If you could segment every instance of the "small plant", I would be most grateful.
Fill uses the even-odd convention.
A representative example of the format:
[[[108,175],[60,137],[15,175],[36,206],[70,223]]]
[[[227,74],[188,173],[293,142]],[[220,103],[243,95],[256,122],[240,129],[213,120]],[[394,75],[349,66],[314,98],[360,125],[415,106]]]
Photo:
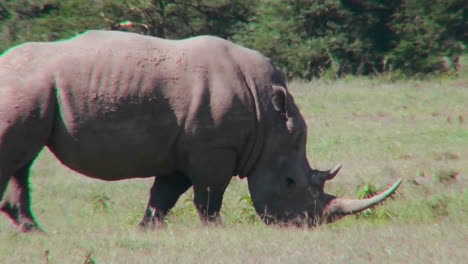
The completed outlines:
[[[253,201],[250,195],[246,195],[242,197],[239,201],[240,202],[244,202],[251,206],[253,206]]]
[[[89,251],[86,256],[84,261],[83,264],[97,264],[97,261],[92,257],[94,256],[92,256],[94,252],[93,251]]]
[[[437,160],[458,160],[460,159],[460,155],[456,153],[448,152],[441,152],[439,153],[434,153],[434,159]]]
[[[453,170],[438,170],[434,175],[434,180],[439,183],[449,183],[457,179],[457,178],[459,174],[457,171]]]
[[[46,264],[50,264],[51,262],[50,250],[48,249],[47,248],[44,252],[44,259]]]
[[[449,212],[449,205],[451,201],[450,197],[442,194],[431,198],[428,202],[432,213],[434,217],[448,216]]]
[[[376,222],[383,222],[391,218],[392,218],[392,216],[391,212],[387,211],[388,210],[377,208],[373,208],[375,209],[368,209],[359,214],[356,215],[356,218],[364,218],[369,219]],[[362,187],[363,188],[358,189],[358,198],[361,199],[365,199],[373,196],[377,194],[380,190],[372,181],[370,181]]]
[[[372,181],[370,181],[360,189],[358,191],[358,197],[359,199],[363,199],[371,197],[377,194],[379,190]]]
[[[139,223],[139,220],[140,222],[142,216],[141,216],[140,212],[132,212],[128,214],[124,221],[124,223],[130,226],[134,226]]]
[[[183,215],[192,217],[198,215],[196,208],[193,203],[194,196],[193,192],[190,191],[180,199],[180,203],[179,201],[177,206],[169,211],[168,223],[171,219],[174,216],[183,216]]]
[[[361,213],[357,215],[358,219],[359,217],[370,220],[373,222],[378,223],[382,223],[386,222],[391,219],[394,218],[394,214],[391,212],[385,209],[380,208],[377,208],[373,209],[368,209]]]
[[[245,195],[239,200],[239,204],[241,209],[241,213],[240,214],[242,218],[237,220],[240,222],[246,221],[243,219],[247,219],[247,222],[252,223],[257,221],[257,215],[253,209],[253,203],[252,199],[250,195]]]
[[[105,211],[107,212],[111,210],[112,208],[113,203],[110,197],[105,193],[102,193],[94,196],[92,201],[93,205],[93,208],[95,212],[101,211]]]

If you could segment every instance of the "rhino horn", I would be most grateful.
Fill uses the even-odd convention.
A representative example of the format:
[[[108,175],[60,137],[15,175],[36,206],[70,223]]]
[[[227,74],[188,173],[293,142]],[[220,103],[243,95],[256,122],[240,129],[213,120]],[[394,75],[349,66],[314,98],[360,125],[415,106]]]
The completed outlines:
[[[333,179],[338,173],[342,167],[342,164],[337,164],[339,165],[336,165],[333,169],[329,171],[329,175],[327,179],[328,180]]]
[[[322,183],[328,180],[330,180],[334,178],[338,173],[342,167],[342,166],[343,165],[339,164],[334,167],[334,168],[330,170],[322,171],[314,170],[312,174],[312,175],[316,175],[314,176],[319,178]]]
[[[325,218],[327,222],[332,222],[346,215],[358,213],[371,207],[381,202],[387,198],[397,190],[402,181],[403,180],[399,179],[389,188],[383,192],[370,198],[359,200],[354,199],[336,198],[332,199],[325,208],[324,213]]]

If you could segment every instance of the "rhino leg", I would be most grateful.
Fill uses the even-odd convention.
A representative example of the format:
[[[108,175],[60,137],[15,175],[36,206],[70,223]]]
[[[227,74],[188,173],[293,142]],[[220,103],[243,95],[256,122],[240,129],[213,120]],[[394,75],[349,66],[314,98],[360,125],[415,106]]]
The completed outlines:
[[[0,170],[0,202],[3,200],[4,194],[6,190],[11,177],[10,178],[10,174],[7,174],[6,171],[4,171]],[[1,202],[0,204],[2,204]]]
[[[30,207],[31,201],[30,197],[29,178],[29,170],[32,162],[29,163],[20,168],[16,173],[14,173],[9,182],[7,191],[0,206],[0,210],[9,216],[9,217],[18,227],[22,232],[37,231],[41,231],[41,230],[35,219]]]
[[[219,214],[222,204],[224,190],[213,189],[213,191],[210,187],[202,188],[198,187],[194,187],[194,203],[197,209],[198,214],[202,223],[207,224],[213,223],[214,224],[221,224],[221,219]]]
[[[150,197],[146,211],[142,221],[140,222],[139,226],[143,228],[154,228],[162,226],[164,223],[164,218],[177,201],[179,197],[191,187],[192,183],[188,177],[181,173],[177,173],[166,175],[156,176],[153,186],[150,192]]]
[[[234,173],[236,160],[236,156],[234,152],[227,150],[218,150],[207,155],[203,154],[197,155],[194,159],[193,176],[194,198],[194,203],[201,221],[204,224],[214,223],[220,225],[221,221],[219,213],[221,208],[224,193]]]

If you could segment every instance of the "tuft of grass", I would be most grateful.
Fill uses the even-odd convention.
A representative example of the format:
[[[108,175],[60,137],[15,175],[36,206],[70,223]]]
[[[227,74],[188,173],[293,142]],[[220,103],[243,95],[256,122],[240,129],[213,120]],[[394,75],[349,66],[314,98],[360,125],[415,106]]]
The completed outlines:
[[[238,205],[240,209],[240,213],[237,219],[236,218],[236,222],[241,223],[254,223],[259,222],[259,218],[254,209],[254,207],[253,202],[251,197],[248,193],[247,195],[245,195],[239,199]]]
[[[102,211],[106,212],[110,212],[112,209],[113,202],[109,196],[104,192],[99,194],[98,194],[93,197],[92,202],[93,206],[93,210],[96,212],[102,212]]]
[[[450,183],[457,179],[457,178],[459,175],[459,173],[455,170],[437,170],[435,174],[434,175],[434,180],[439,183]]]
[[[90,251],[86,254],[85,259],[83,262],[83,264],[97,264],[97,262],[93,257],[93,255],[94,251]]]
[[[460,159],[460,155],[456,153],[448,152],[436,152],[438,153],[434,153],[434,159],[437,160],[458,160]]]
[[[51,259],[50,250],[48,249],[47,248],[44,252],[44,261],[46,264],[50,264],[51,263]]]
[[[374,208],[370,208],[362,212],[355,215],[355,219],[365,219],[374,223],[385,223],[394,217],[391,211],[387,210],[381,206],[375,206]],[[369,198],[377,194],[382,190],[373,183],[373,181],[370,181],[365,184],[360,188],[358,190],[357,195],[359,199]]]
[[[371,197],[375,195],[379,192],[380,188],[379,188],[371,181],[370,181],[362,187],[363,188],[358,189],[358,197],[359,199],[363,199]]]

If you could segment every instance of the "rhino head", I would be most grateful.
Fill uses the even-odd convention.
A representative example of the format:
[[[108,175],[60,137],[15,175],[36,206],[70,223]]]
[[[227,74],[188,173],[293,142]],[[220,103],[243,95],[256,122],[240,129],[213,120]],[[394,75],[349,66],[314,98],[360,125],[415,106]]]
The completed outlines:
[[[401,180],[397,181],[388,189],[382,193],[368,199],[358,200],[340,198],[324,193],[325,182],[334,178],[342,167],[338,165],[331,170],[323,171],[311,169],[306,156],[307,126],[292,97],[284,86],[278,85],[273,85],[272,92],[270,114],[264,119],[268,123],[268,130],[264,132],[265,136],[265,141],[262,153],[254,169],[248,177],[249,188],[254,206],[257,212],[266,224],[290,224],[314,226],[323,223],[329,223],[339,219],[343,216],[360,212],[377,204],[389,197],[400,185]]]

